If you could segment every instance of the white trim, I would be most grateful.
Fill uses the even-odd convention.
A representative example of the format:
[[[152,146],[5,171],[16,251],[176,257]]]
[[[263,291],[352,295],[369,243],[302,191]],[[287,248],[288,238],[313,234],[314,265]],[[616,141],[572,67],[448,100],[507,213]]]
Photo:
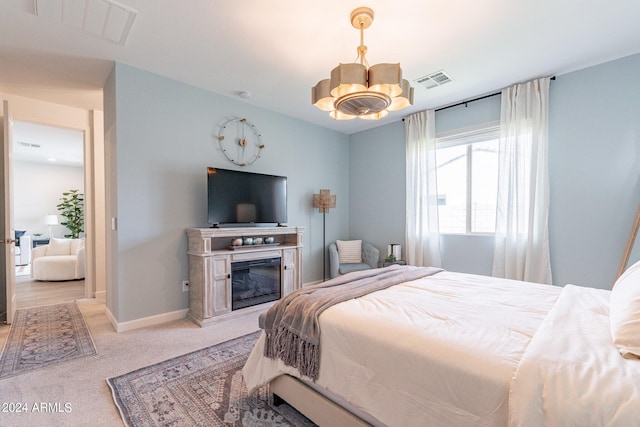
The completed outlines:
[[[115,318],[110,311],[108,307],[105,307],[105,314],[115,331],[117,332],[117,322],[115,319]]]
[[[466,144],[484,141],[500,137],[500,121],[492,121],[492,122],[484,123],[480,125],[457,129],[441,133],[436,136],[436,148],[445,148],[451,146]]]
[[[471,230],[472,216],[472,197],[474,191],[472,178],[473,166],[473,144],[490,141],[494,141],[499,142],[500,136],[500,121],[494,121],[468,127],[456,129],[438,134],[436,141],[436,151],[461,146],[466,148],[465,152],[466,174],[466,196],[465,219],[465,232],[442,232],[442,234],[473,235],[479,233],[493,235],[494,233],[484,231],[482,232],[475,232]]]
[[[321,280],[316,280],[314,281],[313,281],[305,283],[302,284],[302,288],[309,286],[315,285],[324,282]]]
[[[99,302],[104,304],[105,302],[106,304],[106,291],[104,290],[102,291],[96,291],[95,293],[95,297],[98,301]]]
[[[114,316],[106,306],[105,309],[105,314],[116,332],[123,332],[146,327],[152,326],[186,318],[189,309],[183,309],[175,311],[147,317],[121,323],[118,323]],[[322,282],[320,281],[314,281],[312,282],[304,283],[303,287]],[[102,292],[96,292],[96,298],[98,298],[98,294],[106,294],[103,290]]]
[[[182,319],[186,317],[188,309],[184,309],[147,317],[125,322],[119,323],[117,321],[110,311],[106,307],[105,313],[116,332],[123,332],[161,324],[176,320]]]

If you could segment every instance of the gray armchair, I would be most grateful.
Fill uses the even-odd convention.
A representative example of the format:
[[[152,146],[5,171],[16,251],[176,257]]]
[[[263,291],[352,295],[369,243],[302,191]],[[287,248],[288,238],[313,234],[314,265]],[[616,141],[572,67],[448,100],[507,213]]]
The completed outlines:
[[[362,244],[362,263],[339,263],[339,258],[338,249],[336,243],[334,242],[330,244],[328,249],[329,255],[330,277],[334,278],[340,275],[355,271],[363,270],[373,268],[378,268],[379,254],[379,250],[371,244],[363,241]]]

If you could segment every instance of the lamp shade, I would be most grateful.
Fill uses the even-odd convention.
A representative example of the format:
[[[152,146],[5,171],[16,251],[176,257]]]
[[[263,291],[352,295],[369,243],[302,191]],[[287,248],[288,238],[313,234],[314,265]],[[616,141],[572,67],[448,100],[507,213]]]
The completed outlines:
[[[326,79],[319,82],[316,86],[312,88],[312,102],[315,106],[321,110],[326,111],[334,111],[334,99],[330,93],[330,87],[331,79]]]
[[[402,89],[401,85],[402,81],[402,71],[399,64],[388,64],[384,63],[371,66],[368,71],[368,78],[369,90],[386,94],[390,97],[396,97],[402,93]]]
[[[48,225],[57,225],[59,224],[58,220],[58,216],[53,214],[49,214],[45,216],[45,224]]]
[[[336,208],[336,195],[331,195],[330,190],[326,189],[321,189],[319,194],[313,194],[313,207],[318,208],[320,213],[328,213],[330,208]]]
[[[400,95],[392,99],[391,106],[387,109],[390,111],[396,111],[404,108],[409,106],[413,104],[413,99],[414,89],[410,85],[408,81],[403,79],[401,84],[402,92]]]
[[[360,92],[367,90],[367,69],[364,65],[355,63],[349,64],[341,64],[333,69],[331,72],[330,87],[330,94],[334,97],[341,97],[348,94]]]

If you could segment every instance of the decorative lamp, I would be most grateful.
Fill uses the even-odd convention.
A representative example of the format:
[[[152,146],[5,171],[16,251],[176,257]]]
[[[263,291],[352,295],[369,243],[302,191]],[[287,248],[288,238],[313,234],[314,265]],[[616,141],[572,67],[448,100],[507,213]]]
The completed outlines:
[[[323,281],[326,280],[326,213],[328,213],[331,208],[336,208],[336,195],[331,195],[329,189],[321,189],[319,194],[313,194],[313,208],[318,208],[319,212],[323,214]]]
[[[352,11],[350,18],[353,27],[360,30],[360,44],[357,49],[358,56],[355,63],[347,64],[340,64],[331,71],[331,78],[322,80],[312,88],[312,104],[322,111],[327,111],[331,117],[337,120],[349,120],[357,117],[366,120],[377,120],[386,116],[389,111],[397,111],[413,104],[413,95],[414,91],[407,80],[402,79],[402,71],[399,64],[379,63],[370,67],[365,57],[368,48],[364,45],[364,30],[372,24],[374,16],[373,10],[366,7],[361,7]]]
[[[49,226],[49,236],[51,239],[52,235],[52,227],[53,225],[57,225],[59,224],[58,220],[58,216],[54,214],[49,214],[45,216],[45,224]]]

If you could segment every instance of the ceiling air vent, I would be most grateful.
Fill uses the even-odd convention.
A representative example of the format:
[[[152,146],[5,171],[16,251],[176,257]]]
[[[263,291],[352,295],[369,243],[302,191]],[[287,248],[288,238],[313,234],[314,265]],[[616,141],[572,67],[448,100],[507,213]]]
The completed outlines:
[[[415,80],[419,84],[428,89],[430,89],[444,84],[452,81],[451,77],[443,71],[440,71],[433,73]]]
[[[35,148],[39,148],[42,147],[38,144],[30,143],[19,141],[18,140],[17,144],[24,147]]]
[[[124,46],[126,42],[133,24],[138,13],[136,10],[112,0],[34,0],[34,15],[55,21],[85,33],[100,37]]]

